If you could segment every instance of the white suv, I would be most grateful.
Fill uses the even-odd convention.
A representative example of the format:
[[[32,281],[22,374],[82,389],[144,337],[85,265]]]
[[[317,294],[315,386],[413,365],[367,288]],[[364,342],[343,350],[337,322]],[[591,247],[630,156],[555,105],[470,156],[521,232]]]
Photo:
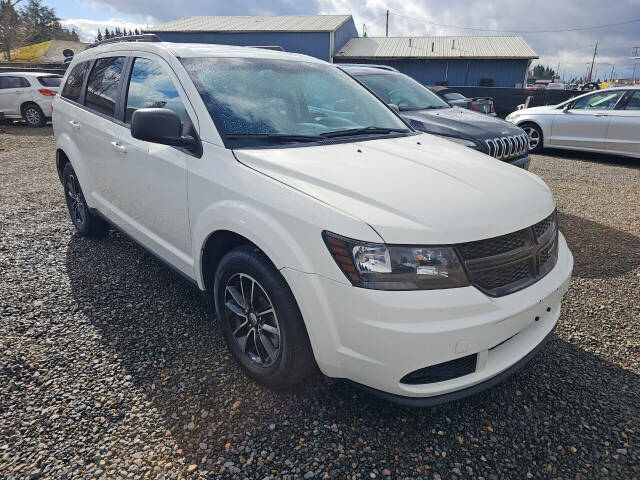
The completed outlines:
[[[429,405],[466,396],[496,383],[527,362],[553,334],[574,261],[557,226],[555,204],[548,187],[535,175],[449,141],[411,130],[393,111],[346,73],[312,57],[255,48],[137,41],[98,45],[76,56],[66,75],[62,94],[54,101],[53,120],[57,150],[57,166],[73,224],[82,235],[100,236],[113,224],[202,290],[215,306],[219,326],[233,354],[249,375],[268,386],[282,389],[305,377],[317,365],[327,377],[348,379],[379,395],[410,405]]]
[[[0,73],[0,120],[24,119],[29,126],[36,127],[43,127],[51,116],[51,108],[52,100],[59,90],[61,75],[37,72],[12,72],[10,73]]]

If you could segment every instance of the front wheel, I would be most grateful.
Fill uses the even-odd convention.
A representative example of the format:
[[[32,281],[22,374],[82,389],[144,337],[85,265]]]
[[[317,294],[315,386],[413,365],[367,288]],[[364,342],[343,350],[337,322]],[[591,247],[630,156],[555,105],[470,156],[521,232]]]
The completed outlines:
[[[312,370],[315,363],[302,317],[292,293],[283,277],[263,253],[253,246],[245,246],[234,249],[224,256],[217,269],[214,284],[214,290],[217,318],[225,340],[236,359],[252,378],[269,388],[280,389],[289,387],[306,377]]]
[[[529,141],[529,151],[532,153],[541,153],[543,146],[543,135],[540,127],[532,123],[526,123],[520,126],[527,134]]]

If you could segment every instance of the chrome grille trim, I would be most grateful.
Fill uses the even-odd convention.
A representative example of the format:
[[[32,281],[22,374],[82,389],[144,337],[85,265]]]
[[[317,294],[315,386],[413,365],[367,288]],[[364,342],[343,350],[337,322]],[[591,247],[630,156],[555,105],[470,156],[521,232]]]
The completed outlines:
[[[489,155],[498,159],[509,159],[522,156],[528,152],[529,144],[528,138],[526,134],[522,134],[520,135],[498,137],[485,140],[485,144],[487,145]]]

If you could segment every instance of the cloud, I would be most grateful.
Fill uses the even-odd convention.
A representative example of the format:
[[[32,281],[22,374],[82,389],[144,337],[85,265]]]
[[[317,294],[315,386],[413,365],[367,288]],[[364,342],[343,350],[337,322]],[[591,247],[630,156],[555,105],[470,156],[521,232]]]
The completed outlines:
[[[241,2],[230,2],[226,0],[193,0],[183,3],[177,12],[175,2],[167,0],[91,0],[93,6],[101,5],[124,16],[153,20],[151,24],[193,15],[259,15],[282,14],[352,14],[361,34],[364,23],[370,36],[384,35],[386,9],[391,10],[389,34],[393,36],[428,35],[495,35],[500,33],[466,30],[428,24],[427,21],[448,25],[465,26],[498,30],[549,30],[598,25],[640,18],[640,0],[616,0],[614,9],[611,3],[598,0],[538,0],[531,2],[508,0],[450,0],[446,2],[431,2],[404,0],[278,0],[266,2],[262,0],[245,0]],[[541,57],[540,62],[555,68],[560,61],[560,71],[566,70],[567,76],[584,73],[597,40],[599,53],[597,60],[598,73],[610,72],[612,66],[622,74],[631,75],[633,61],[629,58],[632,46],[640,46],[640,22],[611,28],[559,33],[522,34]]]
[[[151,18],[149,22],[145,23],[139,23],[121,20],[123,19],[114,18],[109,20],[100,21],[84,19],[72,19],[62,20],[61,23],[64,27],[71,29],[75,29],[79,36],[81,41],[86,42],[93,42],[99,29],[104,32],[105,27],[111,30],[116,27],[134,30],[137,28],[140,30],[156,23],[156,20]]]

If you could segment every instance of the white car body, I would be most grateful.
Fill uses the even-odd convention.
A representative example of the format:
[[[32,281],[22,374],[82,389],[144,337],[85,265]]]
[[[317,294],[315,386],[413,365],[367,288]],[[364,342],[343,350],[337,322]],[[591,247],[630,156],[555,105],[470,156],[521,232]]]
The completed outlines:
[[[438,290],[386,291],[354,287],[331,256],[322,238],[325,230],[363,241],[391,244],[446,245],[492,238],[525,229],[547,218],[556,208],[549,188],[537,176],[441,138],[425,134],[335,144],[282,148],[229,150],[225,145],[195,86],[177,57],[244,57],[325,63],[302,55],[241,47],[161,43],[118,43],[92,48],[76,56],[68,72],[80,61],[117,54],[158,59],[171,76],[203,145],[200,159],[173,147],[143,142],[132,137],[128,127],[58,96],[54,102],[53,119],[56,147],[74,166],[89,206],[203,290],[209,285],[202,260],[207,240],[218,231],[230,231],[247,238],[263,251],[286,280],[302,313],[317,365],[327,377],[348,379],[399,401],[434,403],[470,394],[499,380],[530,358],[551,334],[559,318],[561,299],[568,287],[574,260],[562,235],[558,234],[558,262],[548,274],[524,289],[499,297],[488,296],[474,286]],[[423,385],[409,385],[400,381],[408,372],[473,354],[478,356],[473,372],[455,379]]]
[[[524,128],[527,124],[536,124],[541,130],[544,147],[615,154],[640,158],[640,87],[615,87],[589,92],[554,106],[542,106],[522,109],[507,115],[506,120]],[[606,108],[598,108],[598,102],[594,102],[592,108],[573,108],[577,101],[584,102],[590,98],[605,95],[618,95],[617,101],[606,103]]]
[[[30,104],[37,104],[46,118],[51,118],[51,106],[54,94],[59,92],[59,87],[47,86],[42,84],[40,78],[59,77],[60,75],[38,72],[4,72],[0,74],[0,115],[7,119],[18,119],[23,118],[24,108]],[[20,83],[4,87],[1,83],[3,78],[20,79]]]

